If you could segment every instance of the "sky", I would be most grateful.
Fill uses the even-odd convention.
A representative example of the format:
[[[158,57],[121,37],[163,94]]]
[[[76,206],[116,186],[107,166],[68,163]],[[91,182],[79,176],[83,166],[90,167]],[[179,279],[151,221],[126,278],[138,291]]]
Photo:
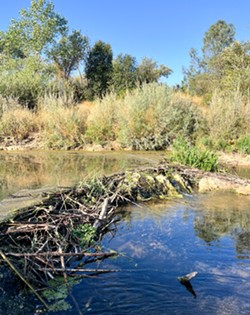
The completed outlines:
[[[236,39],[240,41],[250,40],[250,0],[104,0],[53,0],[55,11],[67,19],[71,30],[80,30],[83,34],[89,36],[92,46],[98,39],[110,44],[115,58],[120,53],[133,55],[139,63],[143,57],[153,58],[159,64],[164,64],[174,71],[166,81],[168,85],[180,84],[183,77],[182,69],[189,66],[189,51],[192,47],[200,51],[204,35],[211,25],[222,19],[236,27]],[[0,0],[0,30],[6,30],[12,17],[17,19],[20,9],[29,7],[31,0]]]

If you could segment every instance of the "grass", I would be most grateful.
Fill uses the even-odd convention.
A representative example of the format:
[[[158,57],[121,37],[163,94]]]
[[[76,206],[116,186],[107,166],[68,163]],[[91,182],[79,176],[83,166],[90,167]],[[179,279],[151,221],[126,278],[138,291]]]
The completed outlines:
[[[171,157],[171,160],[174,161],[178,162],[182,164],[194,167],[206,171],[217,171],[218,165],[218,159],[217,155],[213,152],[208,150],[198,148],[194,146],[189,144],[184,138],[179,138],[174,141],[173,145],[173,149]]]
[[[65,95],[61,95],[57,96],[53,95],[47,95],[46,97],[40,100],[39,104],[38,119],[40,127],[40,132],[45,146],[49,148],[63,149],[67,149],[74,148],[83,144],[84,142],[84,136],[86,129],[86,122],[88,114],[88,111],[83,109],[78,106],[74,105],[73,94],[71,98]]]
[[[250,154],[250,133],[248,134],[243,136],[239,138],[236,145],[238,149],[241,153],[248,154]]]
[[[14,110],[10,110],[4,111],[1,118],[0,131],[0,136],[4,137],[8,136],[12,137],[17,141],[21,141],[27,138],[32,133],[37,132],[39,128],[38,126],[37,117],[34,113],[27,109],[23,108],[19,107],[21,108],[15,108]]]
[[[214,93],[209,107],[209,111],[207,116],[208,132],[213,140],[214,138],[214,142],[219,142],[221,139],[227,142],[237,139],[245,133],[250,132],[250,101],[245,98],[239,91],[234,91],[226,93]]]

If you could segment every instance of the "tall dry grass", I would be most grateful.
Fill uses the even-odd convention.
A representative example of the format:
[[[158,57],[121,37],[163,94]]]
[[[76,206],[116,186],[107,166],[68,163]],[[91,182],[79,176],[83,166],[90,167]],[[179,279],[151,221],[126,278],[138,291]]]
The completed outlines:
[[[58,95],[49,94],[39,100],[37,117],[39,123],[41,136],[45,146],[49,148],[66,149],[78,147],[84,143],[84,136],[86,129],[86,122],[89,111],[76,105],[73,98],[73,95],[64,94]]]
[[[118,119],[121,106],[121,102],[115,94],[111,93],[104,98],[100,100],[96,100],[91,108],[90,113],[88,117],[87,122],[86,141],[89,143],[95,143],[104,144],[117,138],[117,129],[119,125]]]
[[[211,138],[214,142],[223,140],[227,142],[235,140],[246,134],[250,132],[250,101],[249,97],[244,96],[241,92],[237,91],[231,91],[233,92],[221,93],[214,92],[212,99],[209,106],[209,110],[206,116],[208,125],[208,131]]]
[[[18,108],[17,106],[17,108],[4,111],[1,117],[0,122],[0,136],[4,137],[8,136],[13,137],[16,141],[20,141],[27,138],[30,134],[38,131],[39,130],[39,126],[36,115],[34,113],[27,109],[23,108]]]

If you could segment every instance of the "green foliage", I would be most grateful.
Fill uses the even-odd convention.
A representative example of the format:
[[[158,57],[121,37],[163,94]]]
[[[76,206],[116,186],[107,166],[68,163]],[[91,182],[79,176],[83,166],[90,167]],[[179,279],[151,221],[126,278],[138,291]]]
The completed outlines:
[[[234,91],[239,90],[244,93],[248,93],[250,81],[249,71],[250,67],[249,45],[235,41],[234,37],[235,33],[235,29],[232,24],[228,24],[224,21],[219,20],[218,22],[211,26],[204,36],[202,52],[202,56],[198,56],[196,49],[190,49],[190,67],[184,71],[186,81],[190,92],[199,95],[203,96],[208,104],[211,99],[212,95],[215,89],[221,91]]]
[[[246,46],[236,41],[229,47],[227,47],[210,62],[209,67],[213,73],[214,81],[215,81],[213,85],[222,91],[227,91],[238,90],[245,94],[249,93],[250,79],[250,56]]]
[[[86,223],[84,224],[78,225],[72,232],[73,237],[75,237],[79,242],[82,248],[83,247],[87,247],[93,245],[95,241],[96,231],[96,229],[91,225]]]
[[[82,201],[85,203],[89,203],[92,204],[96,203],[99,197],[104,195],[107,193],[108,189],[103,183],[101,180],[94,177],[87,181],[83,183],[79,183],[79,185],[80,187],[85,189],[86,195],[84,196]]]
[[[166,77],[166,78],[172,73],[171,69],[164,65],[162,65],[158,66],[156,61],[153,60],[149,58],[143,58],[141,62],[137,68],[137,79],[140,84],[158,82],[161,77]]]
[[[112,82],[112,86],[114,90],[117,94],[121,94],[128,90],[135,88],[136,84],[137,75],[136,70],[137,70],[136,63],[136,58],[133,57],[127,54],[123,55],[119,54],[113,62]]]
[[[66,284],[64,277],[57,277],[50,280],[49,281],[49,286],[47,289],[43,290],[41,295],[44,299],[45,297],[47,301],[51,303],[53,303],[49,305],[49,311],[52,312],[64,311],[68,311],[72,308],[70,304],[66,301],[66,299],[69,294],[69,290],[75,285],[79,283],[79,279],[70,277],[68,277]]]
[[[9,29],[6,32],[4,38],[4,52],[9,55],[15,58],[23,58],[35,54],[40,54],[47,51],[49,49],[49,45],[53,43],[56,37],[63,34],[67,29],[67,21],[54,11],[54,6],[51,1],[43,0],[31,0],[31,4],[29,9],[23,9],[20,11],[20,15],[18,19],[12,19]]]
[[[176,136],[181,135],[191,138],[195,138],[202,122],[201,115],[190,99],[181,98],[170,88],[164,85],[160,85],[156,84],[145,84],[141,87],[129,92],[122,98],[117,98],[115,94],[108,95],[96,103],[88,118],[87,122],[86,141],[104,144],[111,141],[118,140],[121,145],[125,147],[130,147],[137,150],[158,150],[166,148]]]
[[[178,162],[182,164],[187,165],[201,169],[205,171],[215,171],[217,170],[218,160],[217,156],[211,151],[199,149],[196,147],[191,145],[183,138],[179,138],[174,141],[173,145],[173,149],[171,157],[172,160]]]
[[[205,34],[203,40],[203,45],[202,52],[203,50],[204,59],[207,61],[217,55],[221,53],[225,48],[230,46],[234,41],[235,32],[235,28],[233,24],[229,23],[228,25],[224,20],[219,20],[214,24],[213,24]]]
[[[56,65],[60,76],[68,80],[72,71],[78,69],[80,62],[84,60],[86,51],[88,47],[88,37],[84,36],[78,31],[73,31],[72,34],[63,36],[58,43],[53,46],[49,53],[49,55]]]
[[[245,154],[250,154],[250,133],[246,135],[241,137],[240,138],[237,142],[237,147],[239,150],[241,152]]]
[[[53,69],[50,64],[44,61],[44,54],[47,53],[51,45],[59,35],[63,35],[66,30],[66,20],[54,12],[54,7],[51,2],[44,0],[32,0],[30,8],[21,10],[19,18],[11,20],[11,24],[5,33],[2,32],[0,38],[1,53],[0,58],[0,93],[5,97],[12,97],[17,98],[20,103],[30,108],[34,108],[38,97],[42,94],[53,77]]]
[[[3,58],[2,63],[0,61],[0,94],[6,98],[10,98],[9,97],[17,99],[19,103],[30,108],[34,108],[37,102],[38,97],[44,93],[44,91],[48,85],[51,78],[52,78],[53,70],[50,65],[48,65],[42,61],[39,56],[34,55],[23,59],[9,59]]]
[[[191,102],[184,99],[178,98],[172,90],[166,86],[155,84],[146,84],[130,93],[127,93],[121,103],[119,113],[119,122],[118,137],[122,145],[135,149],[144,150],[157,150],[166,148],[175,137],[179,135],[184,135],[193,138],[198,129],[198,118],[199,116],[197,108]]]
[[[89,94],[88,96],[90,100],[96,97],[102,98],[106,94],[111,83],[113,66],[112,65],[113,53],[110,45],[105,43],[99,40],[90,50],[86,59],[85,70],[86,77],[88,82],[88,89]]]

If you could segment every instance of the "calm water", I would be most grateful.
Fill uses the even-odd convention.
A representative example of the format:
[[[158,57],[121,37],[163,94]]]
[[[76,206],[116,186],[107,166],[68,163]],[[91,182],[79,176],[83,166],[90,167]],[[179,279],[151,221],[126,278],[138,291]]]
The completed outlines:
[[[33,151],[29,152],[0,152],[0,200],[11,194],[23,189],[34,189],[48,186],[52,187],[57,186],[71,186],[89,177],[105,175],[124,170],[143,166],[156,165],[164,155],[163,153],[115,153],[105,152],[101,153],[73,152],[46,152]]]
[[[216,193],[211,194],[188,196],[184,198],[156,204],[143,204],[141,208],[137,207],[126,208],[122,219],[117,225],[116,236],[106,235],[102,243],[105,249],[117,250],[120,254],[116,259],[108,259],[100,263],[99,267],[119,270],[118,272],[100,275],[96,278],[84,279],[73,287],[72,293],[83,314],[136,314],[140,315],[167,314],[250,314],[250,198],[231,194]],[[18,188],[13,177],[20,179],[27,176],[29,186],[33,177],[34,188],[46,182],[54,186],[53,176],[60,185],[69,185],[71,182],[64,182],[65,177],[70,181],[75,181],[74,174],[78,175],[77,180],[99,170],[101,173],[119,171],[130,167],[143,166],[155,163],[154,159],[146,155],[139,158],[132,155],[120,157],[113,155],[90,155],[91,164],[85,155],[56,155],[50,159],[33,154],[34,165],[28,157],[26,165],[22,153],[20,156],[22,163],[20,164],[14,153],[12,162],[0,154],[1,162],[1,180],[7,184],[9,190]],[[38,314],[35,310],[37,303],[29,293],[29,301],[25,295],[14,296],[10,286],[16,287],[14,283],[10,285],[9,293],[1,297],[1,276],[0,278],[0,314],[21,315]],[[176,278],[196,270],[199,274],[191,281],[193,292],[188,291]],[[49,315],[69,315],[78,313],[70,297],[65,300],[72,308],[67,311],[45,313]],[[7,159],[9,163],[10,170],[5,169]],[[58,164],[54,166],[55,158]],[[47,169],[52,175],[48,176]]]
[[[107,260],[99,264],[101,268],[119,269],[119,272],[101,275],[94,279],[85,279],[73,288],[73,294],[84,314],[199,314],[250,314],[250,199],[228,194],[212,194],[208,195],[188,197],[182,200],[170,201],[156,205],[145,205],[141,208],[135,207],[127,209],[124,219],[120,222],[116,236],[112,238],[107,235],[102,244],[108,249],[114,249],[122,254],[117,258]],[[196,270],[199,274],[191,281],[196,297],[182,285],[178,282],[177,277]],[[75,307],[70,312],[59,312],[55,314],[77,314]],[[69,298],[67,301],[72,304]]]

